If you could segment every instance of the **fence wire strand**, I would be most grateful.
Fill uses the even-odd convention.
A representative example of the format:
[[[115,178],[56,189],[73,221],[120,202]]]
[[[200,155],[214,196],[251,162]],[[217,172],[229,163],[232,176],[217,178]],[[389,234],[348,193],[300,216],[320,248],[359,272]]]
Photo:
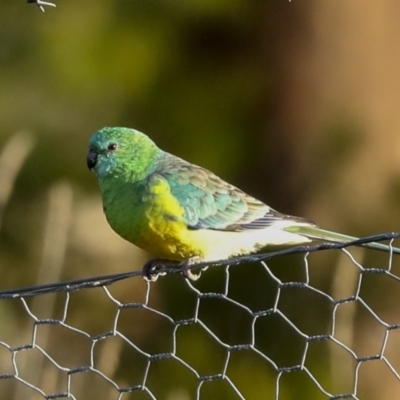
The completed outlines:
[[[389,233],[369,237],[345,244],[329,243],[291,248],[274,252],[219,261],[195,283],[180,275],[185,267],[166,269],[167,274],[154,283],[141,280],[141,271],[137,271],[2,291],[0,295],[1,326],[0,333],[0,391],[9,399],[142,399],[294,399],[301,390],[304,398],[339,399],[376,399],[369,391],[371,377],[376,377],[374,385],[385,385],[386,391],[380,398],[393,398],[400,388],[400,354],[396,351],[400,336],[400,315],[391,298],[400,288],[400,268],[392,247],[400,233]],[[388,241],[391,251],[376,259],[376,251],[367,250],[373,257],[370,265],[361,261],[355,245],[383,240]],[[51,315],[42,315],[31,302],[38,296],[56,296],[57,310]],[[335,260],[339,257],[346,271],[352,269],[353,277],[334,283],[335,264],[327,258],[320,259],[326,252]],[[249,287],[265,287],[265,296],[252,296],[251,290],[243,294],[239,288],[245,284]],[[89,323],[97,314],[101,320],[95,330]],[[328,269],[332,272],[328,280],[321,279],[321,274]],[[196,270],[207,265],[190,266]],[[17,338],[12,332],[23,331]],[[116,290],[123,284],[124,290]]]

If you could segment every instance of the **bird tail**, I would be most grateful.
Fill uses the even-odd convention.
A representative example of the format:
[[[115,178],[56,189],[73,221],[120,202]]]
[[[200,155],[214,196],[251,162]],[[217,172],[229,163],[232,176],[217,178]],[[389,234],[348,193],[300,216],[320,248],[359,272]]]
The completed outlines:
[[[306,225],[302,226],[298,225],[285,228],[285,230],[302,235],[310,239],[315,240],[322,240],[331,242],[344,243],[350,242],[359,239],[356,237],[350,236],[322,229],[315,226],[310,226]],[[400,248],[392,247],[388,245],[376,242],[360,244],[360,246],[381,251],[390,252],[392,249],[393,253],[400,254]]]

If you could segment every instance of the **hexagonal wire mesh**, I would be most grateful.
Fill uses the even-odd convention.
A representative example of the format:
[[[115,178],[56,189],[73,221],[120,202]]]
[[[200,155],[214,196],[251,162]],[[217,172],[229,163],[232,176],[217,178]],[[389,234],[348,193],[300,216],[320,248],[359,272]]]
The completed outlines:
[[[0,390],[2,398],[13,399],[67,398],[78,399],[276,399],[310,398],[315,399],[392,399],[400,388],[400,316],[397,310],[400,290],[400,260],[396,254],[375,252],[351,245],[385,239],[394,240],[400,234],[383,234],[347,244],[328,244],[298,247],[272,253],[225,261],[213,267],[196,282],[183,278],[178,269],[166,269],[167,274],[154,283],[145,282],[136,272],[0,292],[1,323],[0,328]]]

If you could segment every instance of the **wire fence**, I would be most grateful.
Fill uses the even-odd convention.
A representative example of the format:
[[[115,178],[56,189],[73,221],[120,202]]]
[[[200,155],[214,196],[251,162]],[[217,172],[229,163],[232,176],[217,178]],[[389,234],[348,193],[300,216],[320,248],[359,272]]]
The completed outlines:
[[[55,7],[57,6],[53,3],[40,0],[27,0],[27,3],[30,4],[36,4],[41,11],[44,12],[45,12],[45,6],[48,7]]]
[[[154,283],[142,280],[140,271],[4,291],[0,292],[0,394],[6,399],[178,399],[364,399],[394,399],[400,388],[400,315],[398,311],[400,287],[400,258],[395,254],[367,250],[354,245],[386,239],[392,248],[400,234],[391,233],[369,237],[347,244],[326,244],[298,247],[270,253],[222,261],[205,272],[199,280],[194,282],[185,279],[179,269],[166,269],[167,274]]]

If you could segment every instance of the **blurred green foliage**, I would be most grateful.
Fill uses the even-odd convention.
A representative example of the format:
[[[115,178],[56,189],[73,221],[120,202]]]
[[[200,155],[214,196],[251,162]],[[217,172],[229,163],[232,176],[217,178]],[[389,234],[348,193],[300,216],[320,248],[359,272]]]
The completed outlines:
[[[30,171],[27,190],[31,191],[38,187],[38,179],[43,185],[62,176],[94,187],[94,180],[82,168],[88,138],[91,133],[103,126],[119,125],[136,127],[152,136],[161,146],[196,162],[201,162],[227,175],[239,168],[237,160],[247,154],[242,151],[254,120],[254,106],[261,101],[268,75],[260,55],[260,36],[266,5],[258,1],[156,1],[134,2],[89,0],[84,2],[66,1],[42,14],[32,6],[11,2],[3,6],[0,18],[2,40],[0,85],[2,89],[1,104],[2,138],[22,128],[30,129],[41,137],[38,149],[26,169]]]

